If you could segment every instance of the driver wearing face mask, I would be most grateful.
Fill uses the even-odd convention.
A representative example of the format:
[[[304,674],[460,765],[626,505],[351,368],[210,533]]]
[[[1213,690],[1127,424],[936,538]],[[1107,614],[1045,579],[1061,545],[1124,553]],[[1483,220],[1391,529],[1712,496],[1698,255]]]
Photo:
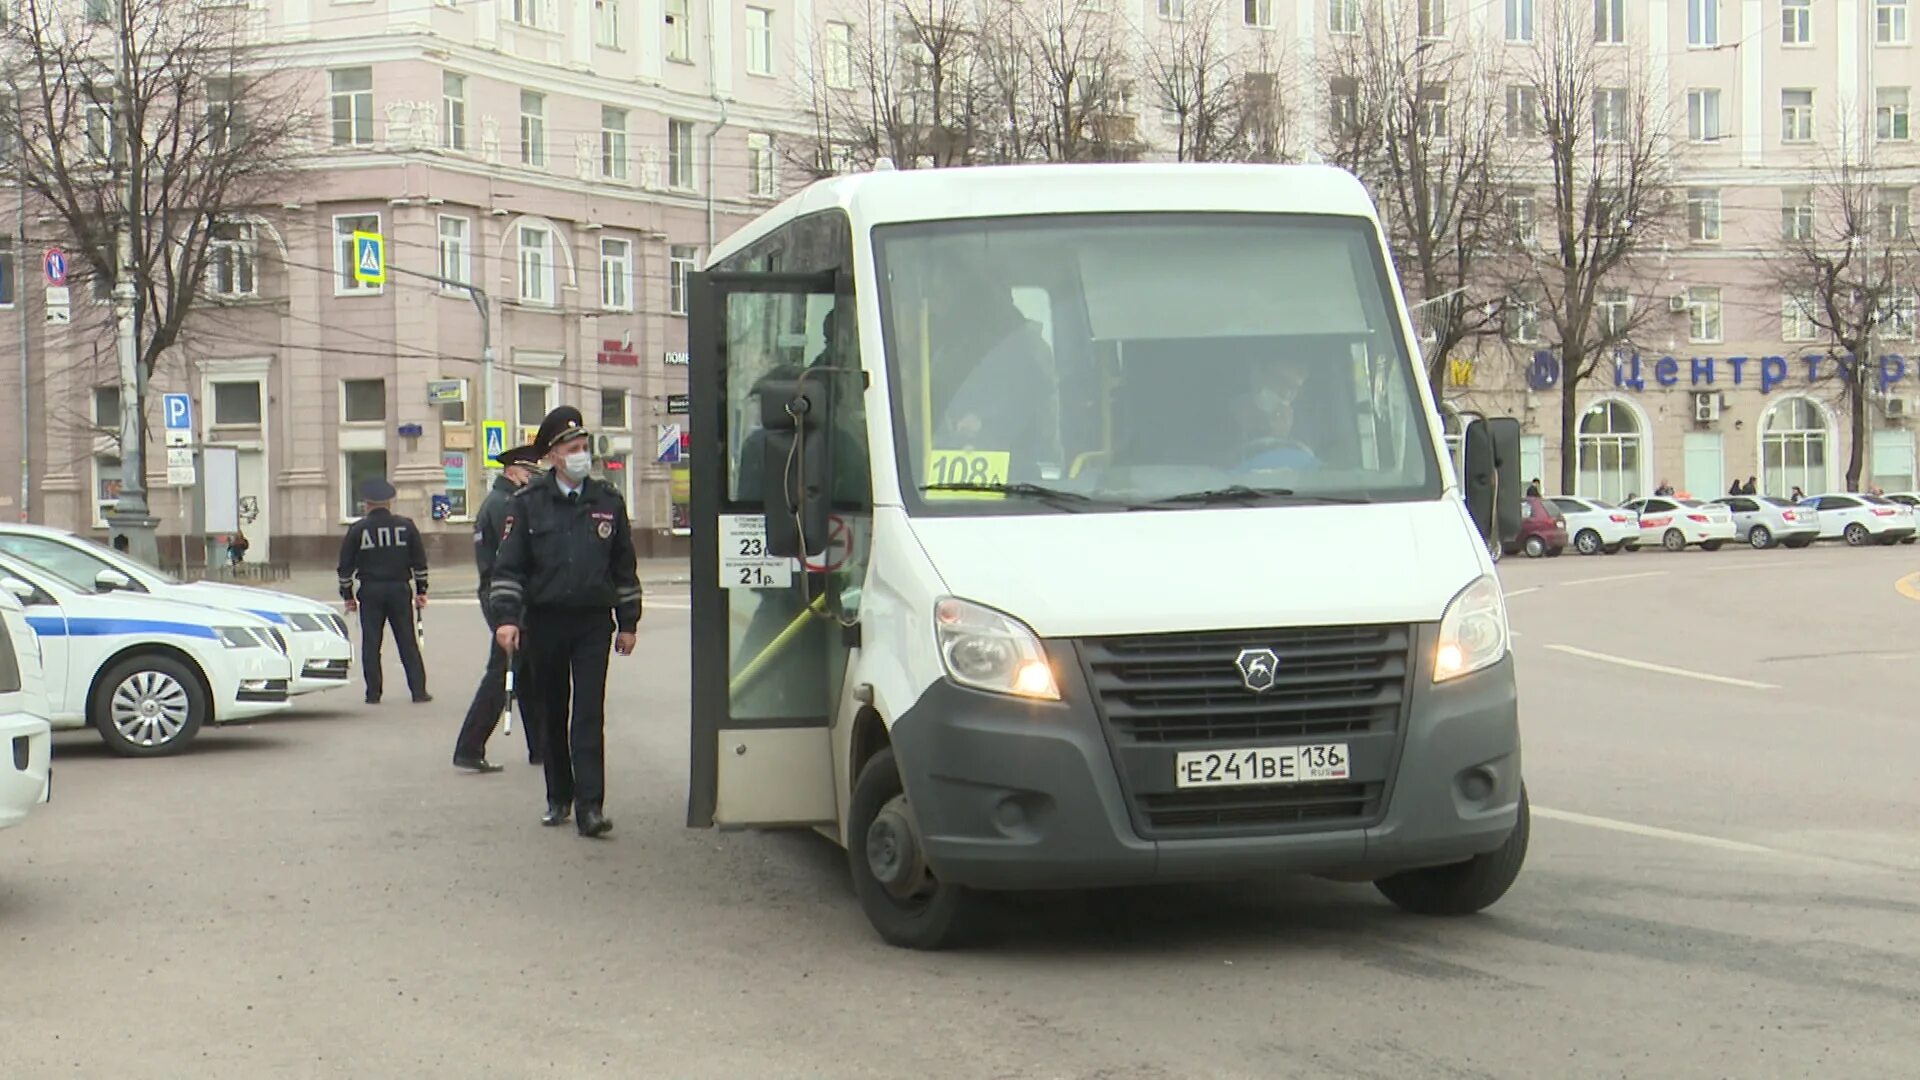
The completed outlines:
[[[1294,437],[1295,402],[1305,381],[1303,373],[1292,363],[1280,362],[1251,374],[1249,392],[1235,402],[1231,411],[1241,433],[1240,471],[1298,470],[1316,468],[1319,463],[1314,451]]]

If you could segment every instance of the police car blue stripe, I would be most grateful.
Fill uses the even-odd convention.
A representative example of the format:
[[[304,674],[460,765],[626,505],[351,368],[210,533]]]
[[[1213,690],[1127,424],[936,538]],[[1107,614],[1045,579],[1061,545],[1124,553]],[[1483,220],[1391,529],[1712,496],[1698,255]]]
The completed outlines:
[[[252,609],[246,609],[248,613],[270,621],[286,625],[291,625],[291,619],[284,614],[271,611]]]
[[[78,637],[145,634],[186,636],[218,640],[218,633],[210,626],[156,620],[111,618],[77,618],[67,619],[29,616],[27,620],[29,626],[40,636],[55,637]]]

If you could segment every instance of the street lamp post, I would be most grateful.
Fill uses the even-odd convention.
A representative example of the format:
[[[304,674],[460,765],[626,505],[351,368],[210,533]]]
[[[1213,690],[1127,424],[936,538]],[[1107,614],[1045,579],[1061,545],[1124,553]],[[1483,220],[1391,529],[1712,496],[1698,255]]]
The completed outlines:
[[[120,214],[116,224],[115,253],[114,314],[117,328],[120,399],[120,444],[121,480],[118,498],[107,519],[111,532],[127,539],[127,554],[148,564],[158,564],[157,523],[146,499],[142,408],[146,381],[141,370],[139,345],[134,228],[142,197],[137,188],[138,128],[134,121],[131,78],[130,27],[126,3],[122,0],[117,9],[116,45],[117,63],[112,123],[108,124],[108,152],[119,177]]]

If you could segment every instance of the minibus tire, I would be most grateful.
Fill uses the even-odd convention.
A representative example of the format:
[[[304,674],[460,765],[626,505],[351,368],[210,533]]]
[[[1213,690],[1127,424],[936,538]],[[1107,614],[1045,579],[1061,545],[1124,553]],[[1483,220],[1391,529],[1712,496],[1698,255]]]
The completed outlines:
[[[901,845],[872,835],[877,823],[890,830],[907,829],[912,843],[920,842],[890,746],[875,753],[861,770],[850,799],[847,853],[855,893],[872,926],[890,945],[919,950],[938,950],[961,944],[973,930],[981,897],[964,887],[937,882],[927,871],[930,890],[909,899],[897,897],[874,869],[879,853],[870,853],[870,844],[884,845],[888,853],[898,855]]]
[[[1378,879],[1374,886],[1400,909],[1416,914],[1439,916],[1456,916],[1476,913],[1498,901],[1516,880],[1527,853],[1530,830],[1529,800],[1523,785],[1515,828],[1499,848],[1460,863],[1412,870]]]

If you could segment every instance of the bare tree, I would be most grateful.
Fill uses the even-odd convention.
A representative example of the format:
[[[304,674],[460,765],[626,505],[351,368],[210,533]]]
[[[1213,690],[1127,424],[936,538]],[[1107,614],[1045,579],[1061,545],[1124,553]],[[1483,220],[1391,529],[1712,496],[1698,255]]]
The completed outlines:
[[[1049,161],[1072,162],[1133,159],[1142,148],[1128,101],[1131,88],[1129,57],[1115,16],[1078,0],[1027,0],[1021,7],[1026,41],[1037,92],[1032,96],[1040,110],[1035,122]]]
[[[1920,250],[1911,227],[1909,195],[1905,188],[1883,185],[1883,176],[1854,149],[1864,144],[1851,124],[1842,123],[1836,150],[1809,187],[1789,192],[1782,213],[1783,239],[1768,261],[1783,294],[1783,320],[1798,323],[1827,345],[1829,378],[1837,383],[1850,428],[1846,490],[1859,491],[1865,466],[1870,402],[1885,390],[1878,345],[1886,336],[1911,337],[1914,331],[1916,270],[1920,270]]]
[[[1495,76],[1486,59],[1494,54],[1463,32],[1419,24],[1423,13],[1431,19],[1436,8],[1406,0],[1385,0],[1366,9],[1358,34],[1336,36],[1325,65],[1329,120],[1324,156],[1358,175],[1371,191],[1383,217],[1403,286],[1419,299],[1420,325],[1433,392],[1440,397],[1449,360],[1465,342],[1487,331],[1504,285],[1496,268],[1497,250],[1504,245],[1503,127]]]
[[[1178,19],[1152,20],[1142,33],[1141,66],[1148,109],[1156,109],[1172,122],[1175,161],[1220,161],[1241,158],[1245,144],[1243,120],[1249,104],[1244,93],[1245,68],[1241,50],[1227,26],[1227,0],[1178,0],[1186,6]]]
[[[1674,216],[1669,104],[1655,89],[1640,48],[1597,48],[1593,7],[1577,4],[1543,5],[1536,43],[1523,59],[1514,86],[1510,122],[1526,141],[1510,175],[1520,202],[1545,182],[1546,202],[1541,241],[1522,244],[1509,265],[1509,324],[1537,319],[1557,348],[1562,490],[1575,490],[1578,467],[1578,390],[1651,319],[1666,316],[1664,306],[1630,302],[1639,257],[1659,245]],[[1531,220],[1530,209],[1512,217]]]

